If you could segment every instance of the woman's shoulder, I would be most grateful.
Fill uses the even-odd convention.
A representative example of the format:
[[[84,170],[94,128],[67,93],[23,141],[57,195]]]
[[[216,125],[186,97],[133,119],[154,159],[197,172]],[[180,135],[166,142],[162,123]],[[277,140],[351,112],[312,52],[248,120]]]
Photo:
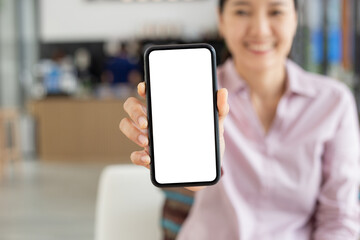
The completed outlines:
[[[231,69],[231,67],[232,63],[230,59],[227,60],[223,63],[218,66],[217,67],[217,75],[218,81],[222,81],[225,77],[225,76]]]
[[[229,88],[237,87],[243,85],[243,81],[240,77],[236,71],[234,63],[232,59],[230,58],[229,57],[226,61],[217,67],[217,81],[220,88],[222,87]]]

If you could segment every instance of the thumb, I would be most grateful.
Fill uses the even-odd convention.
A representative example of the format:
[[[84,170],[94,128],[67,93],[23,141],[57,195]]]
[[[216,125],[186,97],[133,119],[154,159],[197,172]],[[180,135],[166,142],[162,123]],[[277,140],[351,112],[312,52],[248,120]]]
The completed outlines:
[[[227,115],[229,111],[228,98],[228,92],[226,88],[221,88],[223,89],[218,90],[217,95],[217,105],[219,116],[219,121],[223,121]]]

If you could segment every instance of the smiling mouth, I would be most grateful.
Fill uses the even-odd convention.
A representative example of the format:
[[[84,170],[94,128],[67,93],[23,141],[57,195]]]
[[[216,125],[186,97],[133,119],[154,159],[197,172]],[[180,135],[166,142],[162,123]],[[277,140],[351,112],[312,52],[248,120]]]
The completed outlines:
[[[274,49],[275,45],[274,43],[247,43],[246,45],[247,49],[248,49],[253,52],[260,53],[266,53]]]

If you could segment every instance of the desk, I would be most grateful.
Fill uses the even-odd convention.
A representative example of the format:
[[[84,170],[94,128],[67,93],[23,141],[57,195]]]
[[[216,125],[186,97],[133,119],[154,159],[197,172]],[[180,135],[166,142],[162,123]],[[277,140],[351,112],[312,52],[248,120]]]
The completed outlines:
[[[124,100],[98,100],[94,99],[86,100],[81,100],[65,98],[51,98],[42,100],[29,102],[29,109],[35,118],[36,126],[36,132],[37,152],[40,159],[44,161],[76,161],[97,162],[102,161],[112,163],[126,163],[130,162],[130,155],[132,151],[142,149],[125,137],[118,128],[120,120],[126,115],[123,109]]]

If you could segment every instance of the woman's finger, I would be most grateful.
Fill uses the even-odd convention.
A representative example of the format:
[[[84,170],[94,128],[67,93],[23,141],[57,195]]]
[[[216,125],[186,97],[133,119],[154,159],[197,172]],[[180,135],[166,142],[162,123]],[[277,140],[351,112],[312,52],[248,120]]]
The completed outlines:
[[[148,144],[148,137],[147,130],[142,130],[138,129],[135,125],[130,119],[126,118],[125,118],[123,119],[122,119],[119,125],[120,130],[124,133],[124,135],[137,144],[142,147],[146,147]]]
[[[141,150],[143,151],[138,151],[132,152],[130,158],[133,163],[137,165],[146,167],[146,168],[150,169],[150,158],[148,154],[145,150]]]
[[[145,98],[146,94],[145,87],[145,82],[140,82],[137,87],[138,94],[142,97]]]
[[[144,129],[146,129],[148,124],[146,112],[145,107],[139,100],[134,97],[129,97],[125,102],[123,106],[125,111],[126,112],[127,112],[131,119],[137,124],[139,128]]]

